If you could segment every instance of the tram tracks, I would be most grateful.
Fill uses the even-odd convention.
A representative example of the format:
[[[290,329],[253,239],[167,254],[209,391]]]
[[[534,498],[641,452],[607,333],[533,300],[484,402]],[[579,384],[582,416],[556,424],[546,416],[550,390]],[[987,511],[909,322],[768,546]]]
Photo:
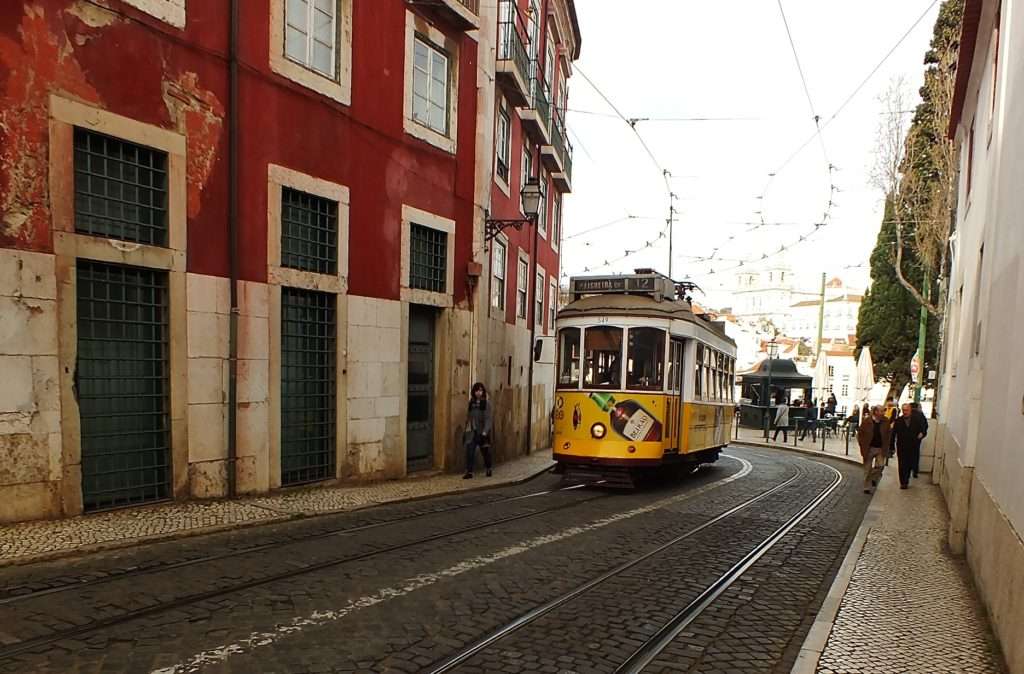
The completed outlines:
[[[50,587],[17,593],[18,587],[7,589],[7,596],[0,596],[0,606],[11,605],[47,596],[75,590],[85,589],[130,578],[136,578],[285,547],[299,543],[349,535],[400,524],[437,515],[450,514],[473,508],[494,506],[562,492],[571,491],[591,486],[600,486],[601,482],[562,487],[478,502],[474,502],[401,516],[360,525],[329,529],[313,533],[300,538],[288,538],[195,557],[171,563],[162,563],[144,567],[132,568],[102,576],[85,576]]]
[[[568,502],[460,527],[351,555],[333,558],[266,575],[214,589],[186,594],[170,600],[157,602],[152,605],[124,611],[114,615],[97,618],[85,624],[26,639],[0,647],[0,661],[62,641],[79,638],[92,633],[143,618],[270,584],[403,550],[428,543],[581,506],[592,501],[609,498],[611,494],[602,493]],[[219,560],[279,546],[275,543],[210,556],[146,571],[150,573],[172,570],[184,566]],[[427,515],[447,512],[443,510],[325,533],[319,538],[350,533],[411,520]],[[488,504],[503,503],[576,490],[589,485],[575,485],[568,487],[490,501]],[[64,591],[81,588],[86,584],[81,583],[50,589]],[[132,576],[123,574],[106,579],[100,578],[95,581],[124,580]],[[15,598],[21,601],[40,596],[45,590],[33,595],[19,595]],[[292,540],[288,544],[303,542]]]
[[[664,649],[758,561],[809,515],[838,488],[843,478],[839,470],[814,461],[833,472],[833,479],[824,489],[770,534],[759,542],[725,572],[705,587],[703,591],[639,646],[615,671],[622,674],[639,672],[653,662]],[[430,674],[440,674],[452,671],[501,641],[555,610],[581,597],[594,589],[705,530],[728,520],[738,513],[782,490],[800,478],[798,474],[729,509],[706,522],[685,532],[658,546],[621,564],[562,594],[534,608],[436,664],[429,670]]]

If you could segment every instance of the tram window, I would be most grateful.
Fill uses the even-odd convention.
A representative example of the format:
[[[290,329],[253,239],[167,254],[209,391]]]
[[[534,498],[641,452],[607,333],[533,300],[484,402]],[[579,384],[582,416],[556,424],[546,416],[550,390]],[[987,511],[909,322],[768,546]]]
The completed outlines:
[[[598,327],[586,328],[584,335],[584,388],[602,388],[617,389],[621,387],[622,328],[602,326]]]
[[[697,346],[695,363],[696,361],[694,385],[694,396],[699,399],[703,394],[703,379],[702,375],[703,371],[704,347],[702,344],[698,344]]]
[[[683,342],[676,340],[672,340],[670,348],[670,352],[668,376],[668,387],[670,391],[678,393],[682,390],[682,376]]]
[[[559,378],[558,382],[559,388],[578,388],[580,380],[580,344],[581,330],[577,328],[564,328],[559,331]]]
[[[627,376],[627,389],[658,390],[663,389],[665,350],[665,331],[655,328],[629,328],[628,339]]]

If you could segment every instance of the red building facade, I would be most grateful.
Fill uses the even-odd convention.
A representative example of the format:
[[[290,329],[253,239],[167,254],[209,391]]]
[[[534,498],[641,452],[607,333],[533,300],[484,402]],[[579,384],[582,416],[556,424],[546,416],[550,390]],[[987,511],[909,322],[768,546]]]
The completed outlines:
[[[336,479],[396,477],[421,468],[457,469],[465,398],[485,359],[477,308],[488,305],[478,280],[487,200],[481,197],[479,162],[493,150],[480,144],[493,126],[477,76],[494,57],[478,35],[494,33],[497,16],[474,0],[373,0],[202,2],[198,0],[33,0],[0,6],[0,284],[0,369],[14,374],[16,392],[0,397],[0,457],[0,521],[58,516],[164,499],[231,495]],[[535,258],[557,278],[557,252],[549,246]],[[491,213],[515,208],[504,194]],[[526,230],[508,239],[525,245]]]

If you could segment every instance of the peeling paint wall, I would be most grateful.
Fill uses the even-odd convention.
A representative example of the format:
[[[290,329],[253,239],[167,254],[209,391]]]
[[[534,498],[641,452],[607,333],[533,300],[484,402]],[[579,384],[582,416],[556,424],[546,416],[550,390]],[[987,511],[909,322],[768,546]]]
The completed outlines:
[[[8,379],[0,389],[0,521],[62,516],[82,511],[68,487],[81,477],[65,458],[69,442],[61,425],[61,381],[74,367],[58,356],[59,319],[55,267],[70,260],[59,246],[71,232],[54,233],[50,184],[71,185],[67,170],[50,172],[51,95],[185,137],[186,288],[177,301],[183,312],[172,331],[187,341],[187,451],[174,472],[177,497],[217,497],[225,491],[228,246],[228,3],[199,0],[14,0],[0,3],[0,368]],[[477,147],[477,47],[474,38],[448,26],[442,29],[459,44],[457,155],[448,154],[411,137],[403,129],[404,50],[393,48],[404,38],[406,0],[356,1],[353,6],[352,106],[345,106],[273,73],[269,64],[269,0],[240,2],[242,34],[239,88],[240,284],[238,444],[239,490],[244,493],[267,492],[277,470],[265,436],[273,406],[266,388],[270,366],[267,261],[267,164],[274,163],[351,189],[350,240],[341,242],[340,255],[349,257],[348,292],[372,305],[400,307],[401,205],[411,205],[455,221],[453,299],[447,332],[452,350],[471,351],[475,317],[467,309],[466,265],[472,260],[474,214],[484,210],[474,199]],[[371,395],[376,382],[365,381],[366,389],[337,392],[360,407],[361,418],[344,431],[350,447],[338,475],[356,478],[395,476],[405,471],[405,344],[396,339],[391,308],[386,326],[355,323],[354,341],[363,340],[364,363],[381,365],[381,394]],[[456,441],[473,362],[468,352],[454,355],[438,395],[444,437],[436,465],[449,468],[461,458]],[[387,330],[387,355],[379,354],[378,329]]]

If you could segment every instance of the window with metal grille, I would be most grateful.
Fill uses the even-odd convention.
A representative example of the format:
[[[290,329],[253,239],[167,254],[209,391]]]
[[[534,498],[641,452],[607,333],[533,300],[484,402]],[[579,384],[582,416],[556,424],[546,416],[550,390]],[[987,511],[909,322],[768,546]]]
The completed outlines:
[[[447,291],[446,283],[447,269],[447,233],[442,231],[411,222],[410,227],[410,270],[409,287],[443,293]]]
[[[337,0],[288,0],[285,12],[285,53],[288,58],[306,67],[316,71],[332,79],[336,77],[336,61],[335,50],[337,39]]]
[[[333,294],[283,287],[281,293],[281,485],[291,485],[328,479],[334,476],[336,433],[336,299]]]
[[[168,285],[166,272],[80,260],[77,264],[77,353],[75,384],[80,416],[83,509],[90,511],[170,498],[171,479],[169,389]]]
[[[167,153],[84,129],[74,128],[74,143],[75,228],[79,233],[166,247],[168,226],[167,209]]]
[[[281,263],[282,267],[333,275],[337,273],[338,245],[338,202],[286,187],[282,187],[281,200]]]

